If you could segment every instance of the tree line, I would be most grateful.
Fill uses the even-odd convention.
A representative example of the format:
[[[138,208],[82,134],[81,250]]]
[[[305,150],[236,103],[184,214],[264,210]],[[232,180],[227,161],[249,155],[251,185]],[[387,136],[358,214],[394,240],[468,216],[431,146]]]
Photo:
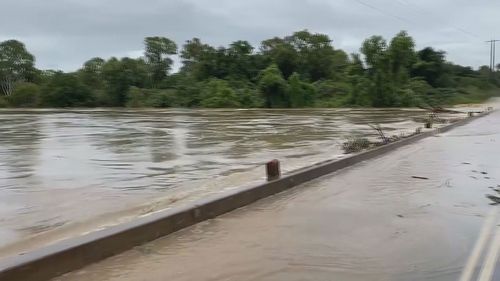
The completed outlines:
[[[148,37],[144,39],[144,55],[140,58],[93,58],[85,62],[79,70],[70,73],[54,70],[40,70],[35,68],[35,57],[29,53],[24,44],[16,40],[8,40],[0,43],[0,107],[146,107],[271,108],[326,107],[356,106],[382,107],[435,106],[482,101],[498,93],[500,85],[500,66],[494,71],[485,66],[475,69],[446,61],[445,52],[431,47],[416,50],[414,39],[403,30],[388,41],[380,36],[373,36],[365,40],[357,53],[348,54],[342,50],[334,48],[328,35],[303,30],[284,37],[277,37],[262,41],[258,49],[246,41],[236,41],[225,47],[213,47],[197,38],[190,39],[180,48],[170,39],[163,37]],[[182,65],[178,72],[172,73],[173,55],[179,55],[182,60]]]

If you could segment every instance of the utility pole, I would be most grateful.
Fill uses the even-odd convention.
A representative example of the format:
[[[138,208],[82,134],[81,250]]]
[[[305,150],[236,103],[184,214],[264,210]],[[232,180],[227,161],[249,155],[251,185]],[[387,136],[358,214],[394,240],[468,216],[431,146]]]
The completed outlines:
[[[490,43],[490,70],[492,74],[495,70],[495,64],[496,46],[496,42],[499,42],[500,40],[494,39],[490,40],[485,42],[488,43]]]

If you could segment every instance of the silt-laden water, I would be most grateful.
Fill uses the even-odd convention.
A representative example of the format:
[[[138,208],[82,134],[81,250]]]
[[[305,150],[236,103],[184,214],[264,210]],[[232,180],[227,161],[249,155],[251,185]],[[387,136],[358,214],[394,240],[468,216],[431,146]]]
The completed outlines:
[[[274,158],[281,160],[285,172],[323,160],[342,157],[341,144],[350,135],[362,135],[375,138],[377,133],[367,124],[381,124],[388,135],[411,132],[421,125],[411,120],[416,117],[424,117],[428,114],[423,110],[388,109],[314,109],[292,110],[132,110],[98,109],[94,110],[0,110],[0,246],[38,235],[71,227],[107,214],[130,210],[140,214],[187,200],[194,200],[212,193],[263,179],[263,163]],[[80,227],[81,232],[90,230]]]

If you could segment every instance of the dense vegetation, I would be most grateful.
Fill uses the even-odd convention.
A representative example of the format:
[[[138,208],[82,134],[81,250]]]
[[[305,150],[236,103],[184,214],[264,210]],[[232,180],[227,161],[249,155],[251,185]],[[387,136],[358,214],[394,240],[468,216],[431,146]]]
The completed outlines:
[[[197,38],[187,41],[179,51],[174,41],[161,37],[149,37],[144,40],[145,50],[143,58],[93,58],[84,63],[80,70],[72,73],[50,70],[37,70],[34,65],[35,59],[18,40],[0,42],[0,107],[122,107],[209,107],[214,108],[247,107],[265,107],[269,108],[363,106],[385,107],[430,106],[481,101],[497,93],[500,86],[500,72],[498,68],[494,73],[484,66],[476,70],[446,61],[444,52],[429,47],[416,51],[414,40],[403,30],[388,42],[380,36],[372,36],[364,41],[358,54],[348,54],[332,46],[330,38],[323,34],[314,34],[304,30],[282,38],[277,37],[263,41],[257,50],[246,41],[235,41],[227,47],[214,47],[203,43]],[[172,56],[178,54],[182,59],[182,68],[176,73],[171,73],[173,61]]]

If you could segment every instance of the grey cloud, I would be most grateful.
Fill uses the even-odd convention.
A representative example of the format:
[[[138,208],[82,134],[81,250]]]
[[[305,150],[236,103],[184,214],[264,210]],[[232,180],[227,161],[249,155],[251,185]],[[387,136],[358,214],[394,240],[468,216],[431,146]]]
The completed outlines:
[[[75,70],[87,59],[98,56],[106,58],[112,56],[139,55],[144,37],[154,35],[166,36],[174,40],[180,45],[186,40],[196,36],[213,45],[225,45],[235,40],[244,39],[258,47],[259,41],[275,36],[283,36],[297,30],[305,29],[330,35],[336,48],[342,48],[349,52],[356,52],[364,39],[375,34],[389,38],[401,30],[407,30],[416,40],[419,48],[430,45],[447,52],[450,60],[475,67],[487,63],[489,50],[484,41],[493,37],[500,20],[495,14],[500,8],[500,1],[433,0],[260,0],[247,1],[239,0],[150,0],[146,1],[130,0],[53,0],[49,1],[29,0],[2,0],[1,7],[5,11],[0,18],[0,40],[11,38],[22,40],[37,58],[37,65],[41,68],[58,68],[66,70]]]

